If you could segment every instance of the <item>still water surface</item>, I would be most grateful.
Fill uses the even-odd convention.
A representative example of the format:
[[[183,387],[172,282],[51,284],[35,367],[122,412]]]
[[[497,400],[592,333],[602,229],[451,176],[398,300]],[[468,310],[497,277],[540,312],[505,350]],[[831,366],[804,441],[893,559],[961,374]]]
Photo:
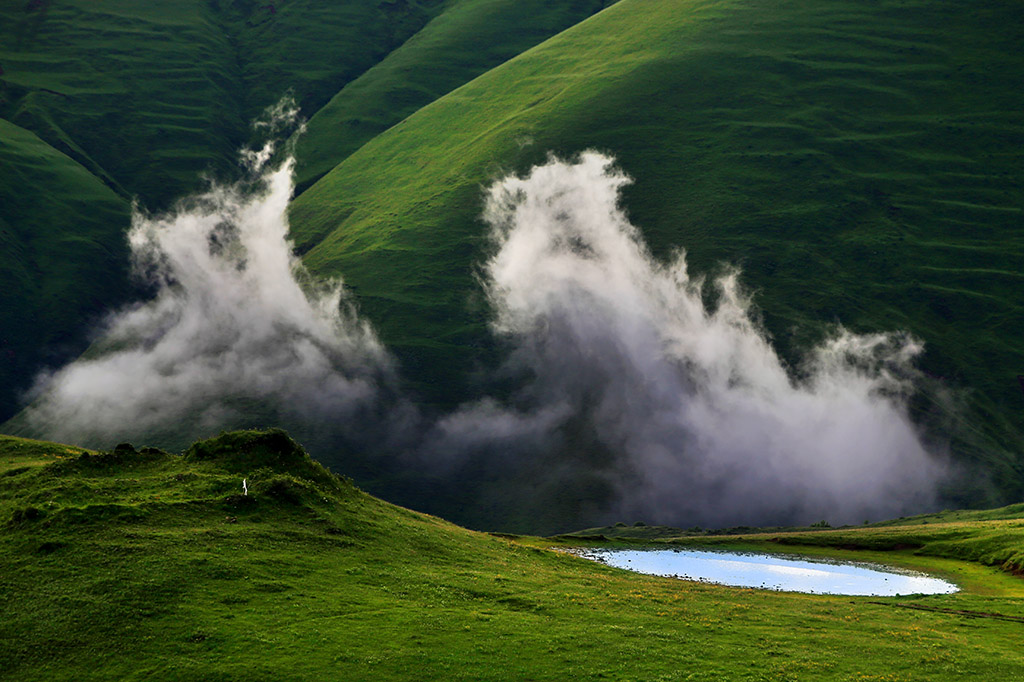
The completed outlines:
[[[613,566],[643,573],[736,586],[820,594],[872,596],[894,596],[914,594],[946,594],[956,592],[959,588],[952,583],[923,574],[879,565],[842,563],[825,560],[798,559],[766,554],[669,549],[645,550],[615,550],[587,549],[578,553],[582,556]]]

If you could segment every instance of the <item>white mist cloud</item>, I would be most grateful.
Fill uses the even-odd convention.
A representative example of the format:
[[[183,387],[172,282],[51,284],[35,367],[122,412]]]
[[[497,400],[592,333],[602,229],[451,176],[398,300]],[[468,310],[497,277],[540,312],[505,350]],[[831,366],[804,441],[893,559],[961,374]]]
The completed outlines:
[[[912,364],[921,346],[906,334],[854,335],[841,330],[809,354],[797,373],[785,367],[754,320],[735,271],[713,281],[714,301],[704,300],[705,282],[688,274],[683,253],[667,264],[656,261],[619,207],[619,192],[629,181],[607,157],[588,152],[574,162],[553,160],[524,177],[507,177],[490,188],[485,208],[494,250],[482,269],[482,284],[494,311],[493,328],[512,348],[501,379],[517,378],[519,387],[507,401],[488,397],[430,424],[397,390],[392,360],[338,282],[316,284],[293,255],[285,212],[293,191],[291,158],[271,167],[276,148],[270,142],[241,156],[250,177],[234,185],[215,185],[163,215],[134,214],[130,237],[135,275],[154,288],[154,298],[113,314],[88,355],[38,380],[35,401],[21,414],[21,432],[98,447],[126,439],[178,444],[223,428],[283,424],[323,455],[334,456],[340,442],[360,442],[376,466],[430,476],[440,493],[472,504],[508,506],[509,516],[553,509],[569,523],[597,521],[601,512],[656,522],[714,525],[803,521],[853,522],[920,510],[930,505],[944,469],[927,449],[905,410],[917,376]],[[274,138],[295,121],[298,112],[287,102],[271,110],[257,129]]]
[[[136,210],[129,235],[135,276],[156,288],[155,298],[112,315],[100,339],[87,356],[37,381],[37,398],[22,415],[30,430],[58,440],[97,445],[169,432],[180,438],[195,438],[217,429],[251,422],[274,423],[280,420],[341,424],[377,401],[380,384],[389,380],[391,361],[368,324],[359,320],[339,281],[315,285],[293,254],[285,211],[292,194],[292,158],[268,169],[275,150],[271,141],[257,151],[242,152],[251,176],[234,185],[215,185],[163,215],[149,216]],[[281,104],[257,125],[275,134],[298,115],[294,107]]]
[[[530,383],[503,409],[492,401],[466,407],[439,423],[434,450],[480,450],[488,431],[500,442],[560,442],[583,421],[587,445],[611,453],[602,466],[606,480],[619,491],[618,513],[652,521],[714,524],[829,519],[835,522],[855,522],[918,510],[932,502],[944,469],[926,448],[906,412],[906,399],[914,390],[913,360],[922,347],[906,334],[855,335],[842,330],[810,353],[797,375],[788,371],[753,318],[734,271],[714,281],[715,304],[705,301],[703,281],[688,275],[684,253],[667,263],[657,263],[619,206],[619,191],[629,181],[607,157],[589,151],[573,163],[553,160],[522,177],[504,178],[489,190],[485,215],[496,251],[483,268],[484,287],[495,312],[493,327],[515,347],[510,362]]]

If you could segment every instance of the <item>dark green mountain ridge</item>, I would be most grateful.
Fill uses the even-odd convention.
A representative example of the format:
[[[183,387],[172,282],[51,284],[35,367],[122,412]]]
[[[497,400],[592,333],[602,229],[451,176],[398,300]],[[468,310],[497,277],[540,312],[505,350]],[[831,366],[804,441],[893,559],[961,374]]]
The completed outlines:
[[[637,183],[626,190],[625,206],[658,256],[684,246],[694,271],[713,272],[723,262],[738,264],[778,348],[792,360],[834,322],[864,332],[903,328],[927,343],[922,367],[959,396],[952,448],[959,461],[978,466],[977,486],[954,492],[965,502],[1019,500],[1022,489],[1022,398],[1015,377],[1024,351],[1020,278],[1021,144],[1024,126],[1016,49],[1024,31],[1016,3],[998,1],[983,8],[927,2],[825,0],[818,2],[624,0],[583,21],[604,2],[294,2],[16,3],[1,9],[0,116],[17,128],[5,137],[4,178],[17,178],[43,158],[59,179],[8,182],[3,188],[4,221],[15,196],[29,210],[16,229],[4,227],[4,279],[16,283],[0,311],[6,352],[19,358],[0,380],[20,389],[55,346],[82,349],[83,320],[125,296],[121,236],[130,196],[157,208],[195,185],[200,171],[228,175],[238,146],[249,138],[248,121],[289,87],[311,121],[298,149],[300,194],[291,211],[293,235],[308,267],[320,275],[342,275],[423,402],[447,408],[474,394],[473,371],[501,357],[489,334],[473,268],[482,258],[481,187],[509,171],[524,171],[553,152],[568,156],[592,147],[612,154]],[[107,250],[75,254],[75,273],[54,235],[73,228]],[[27,272],[29,264],[66,284],[43,305]],[[70,196],[58,215],[42,213],[51,184]],[[914,406],[921,420],[934,420],[940,409],[924,401]]]
[[[289,91],[309,117],[341,89],[383,59],[436,17],[442,25],[420,42],[440,54],[412,60],[423,76],[410,83],[402,67],[360,80],[362,93],[341,98],[352,115],[374,118],[381,130],[405,115],[381,96],[404,88],[406,107],[429,100],[603,6],[601,2],[533,3],[522,7],[530,12],[511,16],[510,8],[521,4],[505,0],[324,2],[304,0],[263,3],[236,1],[79,2],[46,0],[0,4],[0,118],[27,132],[11,129],[0,138],[4,174],[2,190],[3,220],[20,224],[3,229],[4,249],[0,275],[6,283],[0,313],[0,352],[12,360],[0,364],[0,419],[12,416],[33,375],[45,366],[55,366],[83,350],[98,315],[121,304],[128,293],[125,243],[129,200],[138,199],[145,208],[158,209],[201,184],[203,174],[227,178],[237,170],[237,149],[251,136],[250,121]],[[333,109],[329,106],[310,128],[309,138],[328,169],[352,150],[352,130],[337,132],[337,121],[321,124]],[[452,55],[444,41],[457,40],[481,21],[491,30],[487,53],[464,53],[459,69],[442,70],[437,60]],[[67,252],[60,234],[70,231],[103,244],[111,253]],[[49,299],[42,301],[24,271],[47,272]],[[51,183],[34,174],[42,159],[69,158],[47,163]],[[84,189],[79,166],[94,176],[92,189]],[[322,138],[344,140],[339,150],[329,151]],[[119,198],[122,205],[114,215],[106,205]],[[83,277],[82,270],[103,274]]]
[[[958,414],[954,449],[961,458],[991,467],[994,486],[1010,499],[1019,498],[1022,398],[1015,374],[1021,357],[1020,216],[1020,92],[1008,86],[1022,29],[1014,3],[995,3],[984,10],[932,3],[623,2],[619,3],[434,102],[362,147],[296,200],[292,210],[294,234],[308,266],[322,274],[343,273],[387,342],[426,387],[445,385],[437,370],[473,364],[463,349],[483,344],[485,311],[473,304],[473,263],[481,258],[480,188],[498,175],[543,161],[551,150],[568,156],[588,147],[610,151],[637,183],[626,190],[625,205],[658,255],[683,246],[695,271],[713,272],[720,261],[739,264],[778,347],[789,356],[836,322],[858,331],[905,329],[927,343],[922,367],[957,392],[967,406]],[[935,408],[918,404],[922,416]]]

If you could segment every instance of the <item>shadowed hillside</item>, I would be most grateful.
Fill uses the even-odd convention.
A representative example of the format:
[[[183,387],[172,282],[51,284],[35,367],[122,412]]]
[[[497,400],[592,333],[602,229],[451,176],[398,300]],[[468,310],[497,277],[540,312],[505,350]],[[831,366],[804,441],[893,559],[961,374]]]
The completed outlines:
[[[26,380],[46,365],[55,365],[84,348],[81,330],[124,299],[128,249],[119,228],[127,224],[129,204],[80,164],[45,143],[31,132],[0,119],[0,254],[0,387],[0,415],[9,415],[17,409],[18,389],[26,388]]]
[[[478,297],[473,265],[482,261],[481,186],[510,169],[524,170],[553,152],[570,155],[588,148],[608,151],[637,182],[626,190],[626,208],[658,255],[683,247],[695,272],[714,272],[721,261],[739,265],[778,347],[791,359],[834,322],[860,332],[905,329],[925,342],[924,370],[954,392],[956,408],[925,400],[915,406],[919,418],[955,435],[953,448],[960,458],[992,467],[991,483],[1009,500],[1021,494],[1022,398],[1015,376],[1024,349],[1019,261],[1022,95],[1008,80],[1019,68],[1012,49],[1024,32],[1015,3],[996,3],[980,11],[952,4],[830,1],[816,3],[739,1],[643,2],[626,0],[443,97],[365,145],[297,199],[292,210],[294,234],[309,266],[321,274],[342,273],[424,394],[441,401],[452,399],[451,367],[466,371],[485,359],[487,307]],[[985,496],[986,480],[968,496]]]
[[[237,149],[252,136],[251,123],[263,109],[290,91],[306,117],[311,117],[346,86],[383,59],[387,63],[350,90],[311,125],[312,147],[327,170],[367,139],[425,103],[602,7],[598,0],[547,4],[515,10],[513,3],[489,0],[328,2],[316,0],[259,3],[248,0],[161,0],[147,3],[32,0],[0,6],[0,119],[23,130],[3,134],[1,195],[5,250],[0,260],[0,276],[6,284],[0,315],[3,353],[16,353],[10,364],[0,365],[0,420],[11,416],[34,373],[81,353],[98,315],[117,306],[125,298],[127,203],[136,198],[144,208],[157,209],[203,184],[204,176],[231,177],[237,173]],[[360,116],[376,122],[361,139],[331,123],[339,101],[349,108],[343,117]],[[106,253],[87,248],[69,251],[66,243],[48,236],[74,233],[83,242],[103,243]],[[45,159],[51,183],[25,169]],[[410,51],[398,49],[426,25],[431,29]],[[479,42],[481,25],[486,29],[486,51],[463,50]],[[38,279],[45,271],[49,299],[40,300]],[[399,107],[390,93],[404,88]],[[107,204],[120,200],[122,207],[113,213]],[[36,140],[25,148],[24,134]]]
[[[523,172],[554,153],[568,158],[588,148],[606,152],[636,181],[622,190],[629,217],[661,262],[682,248],[695,279],[735,265],[773,344],[794,376],[806,373],[805,352],[838,325],[860,334],[902,330],[925,344],[911,416],[929,434],[927,448],[965,465],[941,493],[962,505],[1017,500],[1022,492],[1022,397],[1015,378],[1022,353],[1019,216],[1022,114],[1014,47],[1024,31],[1013,3],[994,3],[981,10],[922,2],[765,2],[761,0],[639,1],[538,3],[489,1],[329,3],[297,0],[290,2],[31,3],[3,8],[8,39],[0,51],[0,115],[10,124],[9,167],[31,169],[47,157],[61,201],[45,201],[50,183],[13,173],[3,190],[18,224],[5,230],[4,280],[12,283],[0,322],[17,362],[6,368],[8,411],[36,370],[83,349],[94,315],[125,296],[124,265],[117,265],[128,197],[159,207],[199,182],[199,172],[230,177],[238,146],[254,136],[248,120],[290,87],[309,120],[308,139],[299,142],[301,194],[291,208],[292,237],[313,274],[343,277],[361,314],[398,358],[403,387],[429,420],[484,394],[501,400],[517,391],[513,381],[493,371],[509,354],[487,327],[495,314],[480,287],[480,266],[495,249],[482,219],[484,186],[511,172]],[[553,495],[577,512],[618,484],[615,447],[596,441],[583,417],[561,428],[571,460],[610,478],[573,477],[568,490],[552,478]],[[372,476],[374,492],[394,491],[407,502],[453,498],[468,481],[494,480],[494,496],[481,503],[499,517],[517,495],[484,458],[437,488],[392,462]],[[565,465],[552,450],[536,460],[525,482]],[[66,240],[38,236],[73,233],[90,246],[68,252]],[[45,296],[32,272],[46,272]]]

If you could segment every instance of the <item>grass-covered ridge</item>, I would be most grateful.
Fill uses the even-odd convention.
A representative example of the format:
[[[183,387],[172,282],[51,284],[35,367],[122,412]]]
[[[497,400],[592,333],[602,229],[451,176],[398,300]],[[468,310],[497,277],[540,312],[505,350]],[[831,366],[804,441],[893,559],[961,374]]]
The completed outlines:
[[[20,394],[44,366],[57,365],[79,353],[97,315],[123,301],[127,266],[124,239],[130,202],[137,199],[143,208],[158,209],[204,184],[204,177],[232,177],[239,147],[250,138],[253,118],[289,91],[311,124],[302,156],[324,164],[321,174],[366,140],[440,95],[604,6],[600,0],[529,4],[490,0],[357,1],[302,0],[262,3],[245,0],[158,0],[146,2],[35,1],[0,5],[0,200],[0,236],[5,248],[0,254],[0,331],[0,352],[15,356],[0,366],[0,422],[16,412]],[[356,135],[356,120],[374,122]],[[84,248],[68,250],[69,234]],[[404,44],[423,32],[408,50]]]
[[[342,274],[425,394],[441,401],[452,396],[451,368],[471,369],[485,355],[487,309],[480,300],[472,266],[482,258],[481,186],[501,174],[542,161],[549,150],[568,155],[590,147],[612,152],[637,183],[626,192],[626,207],[658,255],[685,246],[696,272],[713,270],[721,261],[739,264],[776,342],[789,357],[836,321],[856,331],[906,329],[927,343],[923,369],[952,388],[964,405],[951,427],[958,434],[954,449],[961,460],[991,468],[991,483],[1005,501],[1021,492],[1022,399],[1015,374],[1023,349],[1019,176],[1024,96],[1006,80],[1021,69],[1013,48],[1024,32],[1016,3],[998,2],[978,11],[965,5],[886,1],[868,4],[846,0],[770,3],[759,0],[624,0],[434,102],[366,144],[296,200],[292,213],[295,236],[309,266],[321,274]],[[986,481],[964,499],[983,499]],[[916,408],[926,416],[934,407],[923,403]]]
[[[846,553],[847,557],[891,560],[941,572],[967,588],[957,595],[892,599],[815,596],[736,589],[629,574],[547,549],[553,541],[480,534],[376,500],[324,470],[281,431],[229,433],[194,445],[182,455],[122,445],[107,453],[4,436],[0,441],[0,660],[6,675],[19,679],[294,679],[703,679],[1009,679],[1024,675],[1019,622],[989,616],[1024,616],[1024,588],[1019,578],[974,563],[914,555],[910,550]],[[926,607],[926,611],[891,607],[899,603]]]
[[[146,208],[160,208],[203,183],[202,175],[228,176],[236,170],[237,148],[251,136],[250,121],[287,91],[312,112],[419,29],[443,4],[436,0],[397,3],[308,0],[262,3],[239,0],[158,0],[144,1],[37,0],[0,3],[0,226],[4,247],[0,254],[2,352],[17,355],[0,363],[0,420],[13,415],[19,395],[37,372],[82,352],[84,335],[95,326],[96,316],[121,304],[126,290],[128,205],[135,198]]]
[[[564,2],[550,2],[539,0],[460,0],[446,4],[446,8],[413,37],[343,89],[315,113],[298,145],[296,180],[299,190],[303,190],[368,141],[439,97],[612,3],[608,0],[575,0]]]
[[[259,3],[248,0],[159,0],[144,3],[116,0],[105,2],[43,0],[29,3],[8,3],[0,11],[0,116],[32,130],[103,178],[152,206],[165,204],[198,184],[201,172],[230,172],[238,146],[248,138],[251,119],[290,89],[306,111],[314,112],[342,88],[419,30],[444,4],[438,0],[406,2],[328,2],[317,0]]]
[[[239,0],[132,2],[31,2],[0,7],[0,117],[4,121],[2,228],[0,350],[16,361],[0,367],[0,414],[6,417],[40,365],[63,360],[84,345],[84,327],[124,295],[123,231],[131,195],[156,207],[197,182],[198,171],[227,172],[256,112],[290,87],[311,118],[304,183],[345,159],[294,203],[293,230],[306,263],[319,274],[341,274],[413,383],[418,398],[446,409],[475,395],[470,373],[496,360],[474,268],[482,254],[481,187],[494,178],[541,161],[550,150],[567,156],[591,147],[613,153],[637,183],[626,191],[626,208],[659,256],[685,246],[695,272],[710,272],[722,261],[739,264],[776,344],[792,359],[835,321],[858,331],[907,329],[928,344],[922,368],[953,390],[962,407],[939,431],[957,433],[952,450],[972,474],[953,497],[969,504],[1020,499],[1024,478],[1018,363],[1024,349],[1019,262],[1021,92],[1013,86],[1022,26],[1015,3],[995,2],[982,9],[923,2],[829,0],[807,3],[754,0],[625,0],[535,46],[543,38],[598,10],[604,2],[516,3],[494,0],[332,2],[301,0],[265,4]],[[406,501],[434,495],[420,480],[405,480]],[[913,407],[924,419],[937,414],[924,400]]]

